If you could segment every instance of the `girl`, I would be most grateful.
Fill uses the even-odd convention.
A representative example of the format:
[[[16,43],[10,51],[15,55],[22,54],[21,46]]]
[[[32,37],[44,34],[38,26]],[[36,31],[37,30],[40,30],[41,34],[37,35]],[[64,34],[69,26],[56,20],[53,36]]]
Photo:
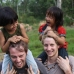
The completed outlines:
[[[27,43],[29,42],[29,39],[27,35],[23,25],[22,24],[18,24],[18,17],[16,13],[15,14],[14,10],[9,7],[3,7],[5,8],[1,8],[0,11],[0,26],[4,27],[2,29],[1,27],[0,33],[0,37],[1,41],[0,39],[0,44],[2,51],[6,53],[4,56],[4,58],[2,68],[3,73],[5,74],[7,73],[5,73],[8,65],[9,63],[11,68],[12,67],[12,63],[10,58],[8,54],[8,49],[10,42],[14,42],[15,43],[21,40],[22,40]],[[36,63],[30,50],[29,49],[27,55],[26,60],[29,67],[31,65],[35,74],[37,73],[38,68]]]
[[[58,55],[63,57],[64,59],[66,55],[68,58],[68,54],[66,50],[67,48],[67,43],[65,38],[66,36],[66,31],[64,27],[63,26],[63,13],[61,9],[57,7],[51,7],[47,10],[45,20],[46,18],[46,24],[41,25],[39,28],[39,32],[40,34],[39,38],[41,41],[42,37],[42,34],[46,34],[47,32],[47,36],[48,35],[55,38],[59,43],[60,45],[60,47],[58,51],[59,51],[59,54]],[[37,57],[42,59],[42,63],[43,62],[45,61],[47,56],[45,52],[44,52]],[[56,35],[54,31],[55,31],[60,35],[58,36]],[[59,36],[60,36],[60,37],[59,38]]]

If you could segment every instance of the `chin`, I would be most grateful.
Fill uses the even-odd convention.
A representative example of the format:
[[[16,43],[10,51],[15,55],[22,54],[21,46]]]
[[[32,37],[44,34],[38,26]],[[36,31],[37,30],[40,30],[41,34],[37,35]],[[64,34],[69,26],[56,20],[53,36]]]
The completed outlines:
[[[53,54],[48,54],[48,57],[53,57]]]
[[[18,69],[22,68],[22,66],[19,67],[17,66]]]

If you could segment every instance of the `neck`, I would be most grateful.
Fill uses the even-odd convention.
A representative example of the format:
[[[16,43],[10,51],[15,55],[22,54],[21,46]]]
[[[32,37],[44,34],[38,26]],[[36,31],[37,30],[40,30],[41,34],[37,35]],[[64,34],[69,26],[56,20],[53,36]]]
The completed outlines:
[[[52,26],[52,30],[55,31],[56,27],[54,26]]]
[[[52,56],[53,57],[48,57],[47,62],[49,63],[47,64],[56,63],[56,61],[58,57],[58,52],[57,54]]]

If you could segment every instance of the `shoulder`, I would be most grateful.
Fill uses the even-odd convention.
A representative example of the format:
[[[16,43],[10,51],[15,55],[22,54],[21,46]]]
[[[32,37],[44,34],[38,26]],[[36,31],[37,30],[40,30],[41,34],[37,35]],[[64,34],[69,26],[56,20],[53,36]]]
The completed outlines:
[[[71,56],[69,56],[69,60],[72,70],[73,73],[74,71],[74,56],[69,55]]]
[[[40,31],[38,32],[42,32],[42,28],[47,24],[44,24],[40,25],[38,30]]]
[[[20,23],[21,24],[18,24],[21,30],[24,29],[25,29],[25,28],[24,24]]]
[[[59,26],[57,30],[58,33],[61,34],[66,34],[66,30],[63,26]]]
[[[37,64],[41,74],[47,74],[45,67],[36,57],[35,60]]]
[[[64,30],[66,29],[62,26],[60,26],[59,25],[58,30]]]

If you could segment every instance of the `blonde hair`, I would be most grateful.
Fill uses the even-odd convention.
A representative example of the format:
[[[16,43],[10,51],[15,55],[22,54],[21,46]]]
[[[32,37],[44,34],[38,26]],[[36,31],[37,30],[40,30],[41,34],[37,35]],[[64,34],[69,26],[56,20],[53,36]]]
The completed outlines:
[[[48,37],[49,38],[53,38],[55,41],[57,45],[59,45],[58,41],[53,37],[49,36],[48,34],[44,34],[43,36],[42,34],[42,39],[41,40],[43,45],[44,43],[44,39]],[[59,36],[57,33],[55,34]]]

